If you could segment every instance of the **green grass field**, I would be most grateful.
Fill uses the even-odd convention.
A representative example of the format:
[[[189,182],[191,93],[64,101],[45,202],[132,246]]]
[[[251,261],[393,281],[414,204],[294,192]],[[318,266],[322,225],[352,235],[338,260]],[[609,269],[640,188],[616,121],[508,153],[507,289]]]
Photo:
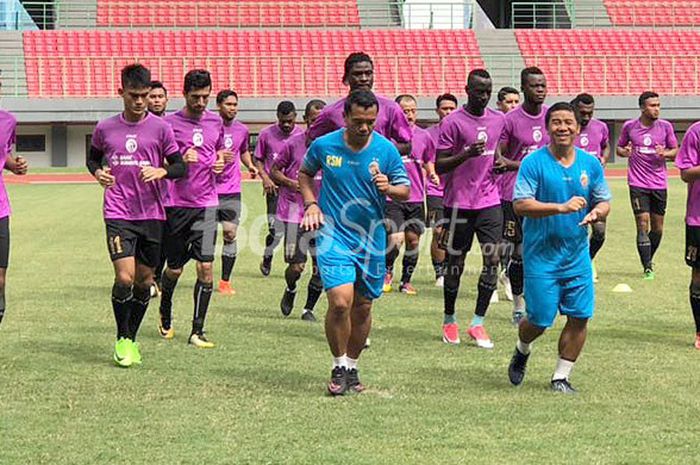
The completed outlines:
[[[244,246],[235,269],[235,298],[213,297],[207,332],[218,348],[200,352],[185,344],[191,316],[193,269],[190,265],[175,298],[176,338],[168,342],[157,337],[157,300],[151,306],[140,335],[144,365],[126,370],[111,365],[114,325],[109,297],[112,279],[101,217],[101,194],[98,186],[10,186],[14,211],[7,314],[0,330],[0,464],[362,464],[527,463],[698,464],[698,353],[692,348],[693,328],[687,294],[689,271],[683,261],[685,187],[677,180],[672,181],[666,231],[657,259],[657,280],[643,282],[635,246],[634,225],[624,181],[611,182],[615,195],[607,242],[598,259],[597,315],[590,326],[589,341],[571,379],[581,394],[571,397],[551,394],[547,388],[556,357],[556,338],[562,322],[536,343],[525,382],[519,389],[509,385],[506,370],[517,336],[510,324],[510,303],[498,303],[490,309],[486,324],[497,347],[489,352],[465,343],[453,348],[440,342],[442,291],[433,286],[429,256],[424,253],[415,283],[421,293],[414,298],[394,293],[376,301],[371,349],[362,356],[361,369],[367,393],[335,400],[324,395],[331,366],[322,324],[310,325],[298,320],[306,290],[298,295],[296,312],[286,321],[279,312],[283,265],[278,253],[271,277],[260,277],[257,254]],[[463,279],[457,315],[464,329],[473,311],[477,277],[474,265]],[[247,227],[264,206],[259,185],[247,184],[243,195],[250,211]],[[634,294],[613,294],[612,287],[622,281],[632,286]],[[319,314],[325,314],[325,297],[319,304]]]

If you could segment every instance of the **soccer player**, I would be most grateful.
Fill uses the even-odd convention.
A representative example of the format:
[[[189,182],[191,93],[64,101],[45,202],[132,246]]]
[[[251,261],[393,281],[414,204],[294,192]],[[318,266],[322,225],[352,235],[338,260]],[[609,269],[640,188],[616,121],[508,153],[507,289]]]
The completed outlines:
[[[228,88],[219,92],[216,97],[216,101],[219,114],[223,122],[224,132],[223,142],[224,170],[216,179],[216,188],[218,196],[219,205],[217,213],[217,221],[221,223],[223,231],[222,267],[218,290],[223,295],[235,295],[235,290],[231,287],[230,279],[236,261],[237,251],[236,236],[241,214],[241,162],[253,177],[257,174],[257,169],[253,164],[248,144],[249,134],[248,128],[242,123],[236,120],[239,100],[236,92]]]
[[[403,112],[397,103],[385,97],[375,95],[379,103],[379,113],[373,130],[393,141],[402,155],[410,155],[411,130],[408,122]],[[374,65],[370,56],[362,52],[350,54],[345,60],[344,67],[343,84],[349,87],[350,93],[357,90],[372,91],[374,80]],[[326,107],[320,116],[307,131],[307,137],[312,141],[323,135],[344,127],[344,108],[346,98],[343,98]]]
[[[269,175],[272,165],[282,151],[289,138],[297,134],[304,133],[302,129],[296,126],[297,111],[292,101],[283,101],[278,104],[276,113],[278,122],[265,128],[260,132],[255,149],[255,163],[258,173],[261,177],[266,201],[268,224],[268,234],[265,239],[265,248],[260,268],[261,273],[265,276],[269,276],[271,270],[274,250],[280,242],[283,236],[283,231],[276,223],[276,215],[278,199],[278,187]]]
[[[399,290],[408,295],[416,295],[417,291],[410,282],[418,261],[420,237],[423,233],[425,228],[425,217],[424,202],[426,191],[425,175],[428,177],[428,183],[439,185],[440,180],[435,171],[435,152],[436,146],[428,131],[416,126],[417,114],[417,102],[412,95],[400,95],[395,100],[400,106],[406,116],[412,131],[412,154],[401,156],[410,180],[411,192],[408,200],[404,202],[394,202],[389,198],[386,205],[385,215],[387,224],[388,238],[386,261],[386,271],[383,292],[392,292],[393,266],[404,240],[406,245],[403,259]]]
[[[521,70],[521,83],[524,99],[523,104],[506,114],[506,125],[501,137],[500,148],[501,156],[497,162],[496,170],[501,173],[498,182],[503,212],[503,235],[508,243],[511,258],[508,267],[507,274],[510,280],[513,296],[513,324],[517,325],[525,310],[525,301],[523,295],[522,227],[522,219],[514,212],[512,204],[513,188],[521,161],[529,154],[549,143],[545,122],[546,106],[544,102],[547,92],[546,79],[544,74],[538,67],[530,67]]]
[[[178,146],[188,167],[188,174],[184,177],[170,182],[169,190],[165,239],[167,266],[163,273],[159,331],[162,338],[171,339],[174,335],[172,324],[172,297],[185,265],[191,259],[196,261],[197,279],[194,288],[192,329],[187,342],[197,348],[213,348],[214,344],[205,337],[204,325],[213,289],[213,266],[217,227],[216,217],[218,204],[216,176],[224,170],[223,139],[223,122],[217,114],[206,109],[211,92],[211,77],[208,71],[201,69],[188,71],[184,79],[183,93],[186,107],[164,118],[173,129]]]
[[[301,229],[304,211],[302,196],[299,189],[298,174],[307,151],[306,136],[303,132],[290,137],[281,154],[273,163],[270,174],[272,180],[279,186],[279,198],[277,206],[277,221],[284,226],[285,261],[288,265],[285,274],[286,287],[280,305],[282,314],[287,318],[292,312],[297,291],[297,284],[304,270],[308,253],[312,259],[312,275],[308,285],[307,301],[301,316],[301,320],[313,322],[317,320],[312,312],[323,291],[323,288],[316,261],[314,232]],[[304,120],[307,126],[311,125],[326,105],[322,100],[310,100],[305,107]],[[315,195],[322,180],[317,176]]]
[[[333,358],[333,369],[327,391],[332,395],[341,395],[349,391],[360,392],[365,389],[358,377],[357,362],[371,328],[371,313],[372,301],[381,295],[385,267],[386,233],[383,220],[386,195],[397,201],[406,201],[410,193],[408,177],[397,149],[389,140],[372,130],[378,117],[380,103],[372,93],[366,90],[359,90],[351,93],[345,101],[344,111],[346,127],[318,139],[311,145],[299,174],[299,182],[304,201],[305,211],[303,227],[317,231],[318,265],[329,304],[325,325],[326,335]],[[314,192],[314,176],[320,169],[324,175],[318,202]]]
[[[17,175],[25,175],[28,170],[28,165],[27,160],[20,156],[12,157],[12,149],[16,142],[16,118],[10,113],[4,110],[0,109],[0,322],[1,324],[6,309],[5,294],[6,274],[9,262],[10,236],[9,219],[11,212],[9,200],[2,175],[2,168],[3,168]]]
[[[628,181],[632,206],[635,217],[637,233],[637,248],[643,268],[645,280],[652,280],[656,277],[653,268],[653,259],[662,239],[664,219],[667,201],[667,173],[666,162],[674,160],[679,148],[672,124],[668,121],[659,118],[660,112],[660,96],[654,92],[646,91],[639,96],[639,105],[642,115],[637,119],[629,120],[623,125],[616,149],[617,156],[628,158]]]
[[[688,184],[688,188],[686,212],[686,253],[685,258],[687,265],[692,268],[689,292],[691,309],[694,318],[696,334],[694,345],[700,351],[700,221],[700,123],[696,123],[689,128],[684,137],[676,161],[676,165],[681,172],[681,179]]]
[[[118,366],[127,367],[143,361],[135,338],[150,301],[154,269],[159,261],[165,213],[162,190],[165,185],[158,180],[180,178],[185,174],[186,168],[170,127],[167,123],[147,111],[147,101],[151,84],[150,71],[141,65],[135,64],[122,68],[119,94],[123,101],[124,111],[120,114],[100,121],[93,134],[91,148],[86,164],[90,172],[104,188],[104,219],[106,227],[108,249],[114,266],[115,278],[112,290],[112,303],[117,329],[117,338],[113,358]],[[103,160],[109,165],[103,168]]]
[[[440,184],[435,184],[428,181],[426,190],[427,224],[432,228],[431,251],[431,258],[433,267],[435,274],[435,283],[436,287],[443,287],[444,281],[445,269],[447,265],[445,252],[439,245],[439,238],[443,231],[444,217],[443,201],[444,185],[444,179],[440,176]],[[437,97],[436,102],[436,112],[439,118],[438,123],[428,128],[427,130],[432,139],[435,146],[437,147],[441,123],[445,117],[457,109],[458,101],[456,97],[448,92]]]
[[[502,88],[498,91],[497,98],[497,109],[503,113],[506,114],[517,107],[520,103],[520,94],[518,90],[512,87],[507,86]]]
[[[576,96],[571,103],[579,115],[581,130],[575,141],[575,145],[588,153],[598,159],[603,167],[605,167],[609,158],[609,131],[607,125],[601,121],[593,117],[595,109],[595,102],[593,96],[587,93],[583,93]],[[594,261],[595,257],[602,246],[605,239],[606,223],[604,219],[592,224],[592,232],[589,241],[589,247],[593,269],[593,279],[595,283],[598,279]]]
[[[487,108],[492,92],[492,80],[489,73],[482,68],[470,71],[465,89],[468,99],[466,104],[443,120],[437,150],[437,170],[445,178],[444,202],[447,236],[442,242],[447,251],[447,269],[443,291],[444,301],[443,342],[453,344],[460,343],[459,330],[455,315],[455,307],[466,256],[471,248],[475,233],[481,246],[483,266],[479,281],[474,315],[467,333],[480,348],[492,349],[493,344],[483,324],[492,295],[496,289],[498,276],[499,252],[498,243],[502,235],[503,214],[494,169],[496,151],[505,123],[503,113]]]
[[[151,89],[148,95],[148,111],[156,116],[163,117],[167,111],[168,97],[167,89],[164,86],[160,81],[153,81],[151,84]]]
[[[525,293],[527,297],[527,316],[520,322],[518,340],[508,371],[510,382],[516,386],[522,383],[532,343],[553,324],[558,312],[568,317],[559,340],[559,356],[551,382],[552,391],[571,394],[576,392],[569,380],[572,369],[585,343],[588,321],[594,314],[594,287],[592,278],[588,238],[586,226],[606,217],[610,210],[611,195],[605,180],[602,166],[597,159],[575,146],[575,138],[580,129],[575,109],[570,103],[560,102],[552,106],[546,113],[546,125],[551,141],[548,146],[538,150],[523,160],[518,176],[513,197],[515,212],[524,217],[524,239]]]

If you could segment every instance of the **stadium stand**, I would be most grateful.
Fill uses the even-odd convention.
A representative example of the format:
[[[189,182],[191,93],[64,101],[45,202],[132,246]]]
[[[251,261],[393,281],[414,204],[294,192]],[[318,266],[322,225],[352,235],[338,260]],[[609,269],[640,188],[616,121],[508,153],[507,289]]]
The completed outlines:
[[[697,26],[700,22],[700,0],[604,0],[605,6],[612,23],[617,26],[656,26],[660,27],[669,26]]]

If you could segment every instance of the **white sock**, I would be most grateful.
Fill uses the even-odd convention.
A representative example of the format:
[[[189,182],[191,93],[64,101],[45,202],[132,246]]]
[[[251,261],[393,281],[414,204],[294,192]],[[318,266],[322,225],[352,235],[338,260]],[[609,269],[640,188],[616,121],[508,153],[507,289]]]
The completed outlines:
[[[347,358],[346,354],[341,355],[343,356],[337,357],[333,357],[333,368],[339,367],[343,367],[347,368]]]
[[[304,315],[306,313],[313,313],[313,310],[305,309],[303,311]]]
[[[533,343],[525,343],[518,339],[516,346],[518,351],[524,355],[528,355],[531,351],[531,344]]]
[[[515,295],[513,296],[514,308],[514,312],[520,312],[524,313],[525,311],[525,302],[524,297],[521,293],[520,295]]]
[[[358,360],[357,359],[353,359],[348,356],[346,356],[346,364],[347,362],[346,368],[349,370],[356,369]]]
[[[557,362],[556,368],[554,373],[551,380],[557,380],[568,379],[574,366],[574,362],[563,359],[560,357]]]

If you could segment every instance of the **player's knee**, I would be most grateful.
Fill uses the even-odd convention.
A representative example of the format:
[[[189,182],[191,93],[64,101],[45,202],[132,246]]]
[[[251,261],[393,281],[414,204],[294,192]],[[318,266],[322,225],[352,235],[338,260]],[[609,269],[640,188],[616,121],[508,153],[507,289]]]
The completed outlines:
[[[222,251],[222,255],[229,257],[235,257],[237,254],[237,243],[235,240],[235,236],[234,234],[234,239],[230,241],[225,241]]]
[[[122,286],[131,287],[134,285],[134,278],[133,274],[126,271],[121,271],[116,274],[115,278],[115,282]]]
[[[179,279],[183,272],[183,268],[170,269],[172,268],[167,268],[164,273],[165,274],[171,279],[175,281]]]
[[[236,231],[234,230],[224,230],[223,234],[224,238],[224,245],[227,245],[233,243],[236,239]]]
[[[598,222],[593,224],[592,236],[596,239],[602,241],[605,239],[606,231],[606,223],[604,222]]]
[[[305,268],[305,264],[301,263],[296,263],[290,265],[291,270],[296,274],[301,275],[303,272]]]
[[[197,265],[197,277],[199,281],[203,283],[208,284],[213,282],[213,263],[209,262],[199,262]]]
[[[648,244],[650,241],[648,233],[646,230],[642,230],[637,232],[637,243],[644,244]]]

